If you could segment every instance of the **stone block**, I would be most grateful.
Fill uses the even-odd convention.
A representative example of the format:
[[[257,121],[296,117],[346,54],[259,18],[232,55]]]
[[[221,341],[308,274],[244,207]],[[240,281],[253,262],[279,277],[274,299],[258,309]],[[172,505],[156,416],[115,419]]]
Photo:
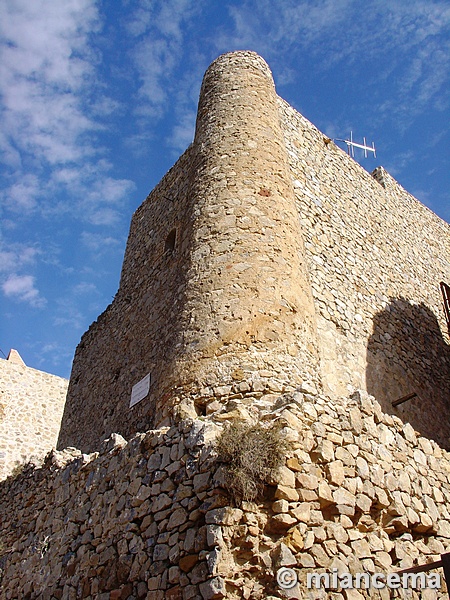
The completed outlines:
[[[214,600],[226,597],[226,588],[224,580],[220,577],[215,577],[203,583],[201,583],[199,587],[203,600]]]

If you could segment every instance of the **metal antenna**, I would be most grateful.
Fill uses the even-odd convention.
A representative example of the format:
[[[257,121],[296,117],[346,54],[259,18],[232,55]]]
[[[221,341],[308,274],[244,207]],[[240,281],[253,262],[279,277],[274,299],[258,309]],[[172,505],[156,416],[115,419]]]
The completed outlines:
[[[373,141],[371,147],[367,145],[365,136],[363,139],[363,144],[359,144],[353,141],[352,131],[351,131],[349,140],[341,139],[336,139],[333,141],[339,141],[345,143],[347,146],[348,155],[354,158],[354,147],[364,150],[364,155],[367,159],[368,152],[372,152],[375,158],[376,156],[376,150]]]

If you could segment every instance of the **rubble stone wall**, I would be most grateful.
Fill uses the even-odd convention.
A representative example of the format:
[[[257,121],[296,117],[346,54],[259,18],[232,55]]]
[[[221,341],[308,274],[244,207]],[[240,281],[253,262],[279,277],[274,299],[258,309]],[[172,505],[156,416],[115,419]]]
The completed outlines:
[[[206,432],[202,423],[192,423],[184,431],[173,428],[138,434],[128,443],[116,433],[104,443],[99,452],[88,455],[74,449],[50,453],[41,467],[29,467],[15,479],[8,479],[0,485],[2,524],[0,570],[2,599],[90,598],[100,600],[137,598],[174,599],[183,597],[188,598],[200,597],[199,590],[209,577],[205,515],[213,504],[210,466],[210,450],[204,450]]]
[[[445,447],[450,448],[450,420],[441,416],[450,414],[450,343],[439,283],[450,281],[450,226],[403,189],[382,167],[371,175],[281,98],[279,105],[305,244],[309,275],[315,303],[321,359],[321,372],[324,389],[331,394],[347,394],[350,388],[363,388],[376,397],[386,411],[396,415]],[[393,409],[391,402],[415,392],[417,396]]]
[[[11,361],[12,351],[8,360],[0,359],[0,479],[4,478],[12,472],[14,468],[33,457],[42,457],[56,446],[66,395],[68,380],[25,366],[19,355],[15,353],[16,359]]]
[[[173,358],[182,343],[181,316],[186,278],[186,266],[189,261],[190,240],[192,231],[188,193],[192,152],[189,148],[134,214],[131,224],[119,289],[113,301],[83,336],[76,350],[58,444],[58,448],[73,446],[85,452],[98,449],[99,444],[114,431],[128,437],[134,433],[150,429],[154,420],[156,400],[174,387]],[[132,387],[150,373],[150,391],[147,397],[130,409]],[[176,231],[174,248],[166,248],[167,237]]]
[[[49,599],[54,598],[180,600],[295,598],[330,598],[336,600],[389,599],[390,590],[306,590],[307,573],[391,573],[405,568],[439,560],[441,555],[450,551],[450,455],[396,417],[383,413],[379,404],[362,391],[337,401],[325,395],[299,392],[216,405],[216,410],[203,419],[186,419],[175,426],[136,435],[128,443],[117,434],[104,442],[99,452],[86,455],[74,449],[51,453],[42,466],[29,467],[19,476],[0,483],[0,513],[2,517],[0,564],[2,598]],[[226,422],[238,417],[249,423],[280,423],[288,448],[285,465],[269,480],[262,501],[247,502],[238,507],[229,503],[225,466],[215,463],[214,441]],[[433,600],[447,598],[443,572],[439,589],[397,591],[402,598]],[[279,568],[294,568],[300,584],[289,590],[282,590],[275,581]]]

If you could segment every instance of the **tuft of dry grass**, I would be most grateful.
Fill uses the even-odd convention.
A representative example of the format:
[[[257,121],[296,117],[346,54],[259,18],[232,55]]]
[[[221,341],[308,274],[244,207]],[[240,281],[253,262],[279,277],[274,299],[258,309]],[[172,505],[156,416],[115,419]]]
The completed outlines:
[[[225,464],[227,489],[238,506],[244,501],[253,501],[260,497],[269,478],[284,462],[287,449],[287,444],[281,434],[281,428],[277,423],[267,426],[260,424],[252,425],[236,421],[228,424],[216,442],[216,449],[218,456],[218,461]]]

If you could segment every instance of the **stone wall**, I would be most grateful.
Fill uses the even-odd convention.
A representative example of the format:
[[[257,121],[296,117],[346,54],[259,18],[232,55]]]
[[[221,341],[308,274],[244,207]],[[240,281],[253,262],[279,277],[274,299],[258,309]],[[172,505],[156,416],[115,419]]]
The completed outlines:
[[[164,429],[136,435],[129,443],[116,434],[103,443],[99,453],[87,455],[73,449],[49,454],[41,468],[28,468],[16,479],[8,479],[1,485],[2,545],[0,564],[2,599],[19,598],[94,598],[100,600],[135,598],[182,598],[199,598],[199,589],[208,589],[207,534],[205,515],[215,504],[211,482],[210,450],[204,448],[209,436],[204,424],[196,422],[180,429]]]
[[[7,360],[0,359],[0,479],[4,478],[12,472],[14,468],[27,461],[32,457],[42,457],[56,446],[68,384],[67,380],[26,366],[17,351],[11,350]]]
[[[316,308],[321,354],[321,372],[325,389],[330,394],[345,394],[353,387],[366,389],[379,400],[384,409],[409,421],[424,434],[448,448],[450,444],[449,420],[440,417],[449,413],[450,383],[450,348],[439,283],[450,280],[450,226],[409,194],[381,167],[372,176],[284,101],[279,103],[306,251],[309,274]],[[391,402],[416,391],[417,397],[393,410]]]
[[[184,419],[176,426],[135,435],[128,443],[116,434],[102,444],[99,452],[87,455],[73,449],[52,452],[41,467],[30,467],[17,477],[0,483],[0,513],[2,517],[0,572],[3,599],[84,599],[209,600],[219,598],[260,600],[268,598],[332,598],[336,600],[389,599],[389,590],[306,590],[307,573],[389,573],[440,559],[441,554],[450,552],[450,456],[397,417],[383,413],[379,404],[363,391],[338,400],[319,394],[298,390],[294,393],[216,404],[203,419]],[[268,481],[263,500],[233,507],[228,496],[224,465],[215,463],[214,441],[226,422],[238,417],[249,423],[279,423],[288,446],[285,465]],[[430,600],[447,598],[443,573],[440,589],[398,591],[399,597]],[[294,568],[300,584],[285,592],[276,585],[276,574],[281,567]]]
[[[183,341],[180,323],[186,274],[183,268],[189,260],[189,248],[192,229],[188,193],[190,186],[190,166],[193,151],[189,148],[135,213],[132,220],[119,289],[113,302],[83,336],[75,354],[58,447],[76,446],[84,451],[97,449],[100,442],[115,431],[127,436],[133,433],[150,429],[154,420],[156,399],[174,387],[173,358]],[[130,410],[131,388],[149,373],[151,374],[151,390],[149,396]],[[166,249],[166,239],[174,229],[177,233],[174,249]]]

